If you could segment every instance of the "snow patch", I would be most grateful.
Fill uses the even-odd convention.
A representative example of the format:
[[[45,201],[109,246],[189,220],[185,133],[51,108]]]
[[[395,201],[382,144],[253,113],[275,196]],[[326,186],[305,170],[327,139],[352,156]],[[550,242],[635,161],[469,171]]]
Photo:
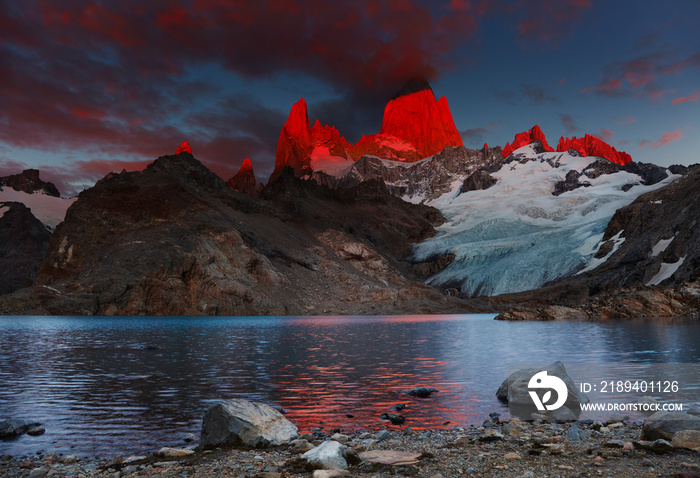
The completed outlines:
[[[0,193],[0,202],[18,202],[22,203],[31,210],[33,215],[43,223],[53,229],[64,220],[66,212],[69,206],[72,205],[76,198],[66,199],[47,195],[42,192],[31,194],[9,188],[4,188]]]
[[[5,206],[0,206],[0,217],[1,219],[4,215],[9,209],[9,207]]]
[[[646,283],[646,286],[654,285],[658,285],[663,281],[673,276],[673,275],[679,268],[683,263],[687,256],[682,256],[677,262],[673,263],[661,263],[660,270],[650,281]]]
[[[675,235],[669,239],[665,239],[659,240],[657,244],[653,246],[652,250],[652,254],[651,257],[655,257],[665,251],[670,244],[674,239]]]
[[[595,258],[591,259],[587,266],[583,269],[577,273],[577,275],[594,269],[607,261],[619,248],[625,241],[625,238],[620,236],[624,233],[624,229],[617,234],[609,239],[613,241],[613,247],[611,251],[602,258]]]
[[[652,204],[662,204],[662,200],[654,200],[656,201],[652,201]]]

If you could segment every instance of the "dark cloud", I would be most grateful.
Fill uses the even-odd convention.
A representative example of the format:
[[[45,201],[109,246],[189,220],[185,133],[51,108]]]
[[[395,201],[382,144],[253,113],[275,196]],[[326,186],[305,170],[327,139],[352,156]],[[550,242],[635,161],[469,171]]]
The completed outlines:
[[[12,147],[94,158],[97,163],[80,165],[74,173],[53,169],[57,181],[88,182],[123,161],[135,165],[173,150],[184,138],[190,141],[196,156],[223,177],[231,177],[244,157],[250,157],[261,180],[272,169],[277,137],[288,111],[265,110],[258,101],[237,96],[226,97],[221,88],[191,73],[212,64],[245,80],[272,79],[287,73],[306,75],[326,86],[335,98],[320,102],[309,99],[310,113],[325,123],[334,124],[352,142],[364,133],[378,132],[384,103],[411,77],[421,76],[430,80],[464,62],[465,47],[477,36],[481,18],[508,10],[521,20],[520,36],[538,41],[557,41],[576,19],[572,14],[588,9],[586,0],[551,1],[455,0],[436,3],[413,0],[268,1],[168,0],[106,2],[98,0],[0,2],[0,98],[0,141]],[[544,35],[531,26],[544,21],[550,33]],[[542,92],[542,101],[552,101],[552,96]],[[529,94],[538,99],[535,88]]]
[[[534,85],[528,84],[522,84],[521,87],[521,91],[524,96],[530,99],[534,102],[538,104],[544,104],[549,103],[554,104],[558,104],[562,102],[560,98],[555,96],[550,93],[548,89],[538,87]]]
[[[580,131],[581,129],[576,123],[575,119],[571,115],[565,114],[560,114],[560,119],[561,123],[565,130],[567,135],[572,135]]]
[[[506,103],[511,105],[515,105],[519,102],[521,98],[517,95],[515,91],[511,90],[499,90],[497,89],[492,92],[494,97]]]
[[[472,128],[460,131],[460,134],[465,143],[482,143],[485,139],[485,135],[489,134],[496,128],[500,126],[500,122],[493,122],[486,127],[482,127]]]

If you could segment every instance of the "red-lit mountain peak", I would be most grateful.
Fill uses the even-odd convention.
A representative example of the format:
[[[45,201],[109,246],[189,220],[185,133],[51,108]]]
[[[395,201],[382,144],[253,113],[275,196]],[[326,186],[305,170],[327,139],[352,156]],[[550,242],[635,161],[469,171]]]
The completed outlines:
[[[624,165],[632,161],[631,156],[623,151],[617,151],[614,147],[592,135],[587,134],[582,138],[571,137],[571,139],[562,137],[560,138],[557,149],[558,152],[563,152],[571,149],[575,150],[584,156],[597,156],[605,158],[616,164]]]
[[[192,150],[187,140],[181,143],[181,144],[177,149],[175,155],[180,154],[184,152],[186,152],[190,154],[192,154]]]
[[[502,152],[503,156],[507,157],[515,150],[532,143],[535,141],[539,141],[542,145],[545,151],[553,152],[554,150],[547,142],[544,134],[538,125],[534,125],[530,130],[516,134],[512,143],[507,143]]]
[[[381,131],[381,135],[392,136],[412,145],[422,158],[438,153],[446,146],[463,146],[463,142],[456,128],[446,99],[443,97],[436,101],[432,90],[427,82],[423,79],[410,81],[385,107]]]
[[[238,172],[232,178],[227,181],[227,183],[231,189],[253,196],[257,195],[257,184],[253,170],[252,162],[249,158],[245,158]]]
[[[253,172],[253,168],[251,160],[249,158],[245,158],[239,170],[239,173],[244,172]]]

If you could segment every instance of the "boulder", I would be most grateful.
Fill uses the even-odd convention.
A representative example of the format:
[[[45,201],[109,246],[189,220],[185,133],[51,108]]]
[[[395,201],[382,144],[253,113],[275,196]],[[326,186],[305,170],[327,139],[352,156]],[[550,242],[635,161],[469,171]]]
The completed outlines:
[[[374,450],[361,453],[359,455],[362,460],[366,462],[374,463],[393,466],[414,464],[418,463],[418,459],[421,455],[421,453],[410,452],[390,450]]]
[[[405,391],[407,395],[413,396],[421,398],[427,398],[433,393],[439,392],[440,391],[434,388],[420,387],[421,388],[416,388]]]
[[[700,417],[695,416],[682,412],[669,412],[659,411],[652,415],[644,424],[642,428],[642,440],[659,440],[657,439],[672,440],[677,432],[685,430],[700,430]]]
[[[568,393],[567,399],[559,410],[564,410],[556,415],[555,420],[568,420],[580,414],[582,403],[588,403],[589,399],[585,394],[579,391],[571,378],[567,373],[563,363],[558,361],[543,368],[522,369],[512,373],[501,385],[495,394],[500,401],[508,404],[510,411],[524,417],[530,417],[533,412],[545,413],[537,410],[529,393],[529,383],[534,374],[545,371],[548,376],[558,377],[565,383]]]
[[[26,432],[31,428],[40,426],[42,424],[35,421],[19,419],[10,419],[8,420],[0,421],[0,439],[5,438],[11,438]]]
[[[347,469],[346,452],[344,446],[338,442],[334,441],[326,441],[313,449],[308,451],[301,456],[309,469],[324,469],[328,470]]]
[[[204,449],[222,446],[264,447],[280,445],[298,437],[298,428],[270,406],[239,399],[220,401],[207,410],[203,419],[200,444]]]
[[[685,448],[700,451],[700,430],[681,430],[674,434],[671,442],[674,447],[679,448]]]

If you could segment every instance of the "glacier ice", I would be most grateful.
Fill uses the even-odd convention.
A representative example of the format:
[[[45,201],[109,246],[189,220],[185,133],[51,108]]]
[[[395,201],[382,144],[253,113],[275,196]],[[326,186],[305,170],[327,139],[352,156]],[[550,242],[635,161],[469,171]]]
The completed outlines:
[[[513,152],[516,160],[506,164],[492,175],[498,182],[488,189],[457,194],[457,189],[426,203],[439,209],[448,221],[438,228],[436,236],[414,246],[411,256],[414,261],[424,261],[439,255],[452,253],[456,256],[453,262],[428,280],[434,287],[455,287],[468,296],[487,296],[535,289],[552,280],[573,274],[589,266],[598,265],[603,261],[592,262],[608,223],[617,209],[630,203],[639,195],[664,186],[680,176],[671,174],[661,182],[647,186],[642,184],[639,175],[624,171],[601,175],[593,179],[587,178],[590,187],[580,187],[557,196],[552,194],[556,183],[563,180],[571,169],[581,172],[598,159],[557,152],[536,153],[531,144]]]

